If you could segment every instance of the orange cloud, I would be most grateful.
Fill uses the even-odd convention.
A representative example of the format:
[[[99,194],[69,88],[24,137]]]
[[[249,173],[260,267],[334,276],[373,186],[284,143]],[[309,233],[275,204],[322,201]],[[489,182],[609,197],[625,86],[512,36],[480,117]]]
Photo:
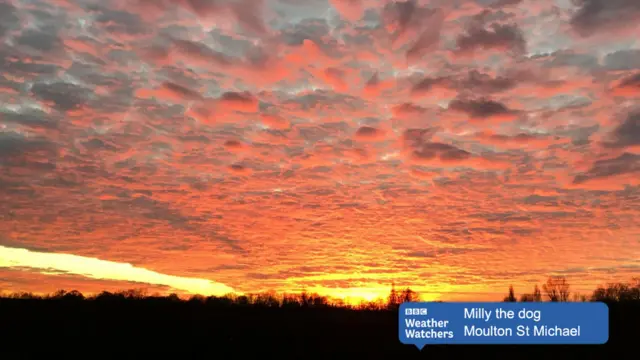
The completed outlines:
[[[0,286],[7,289],[48,291],[67,286],[90,291],[140,285],[161,292],[217,291],[221,285],[239,292],[316,290],[328,295],[371,298],[387,293],[392,282],[417,289],[428,299],[500,300],[509,284],[523,289],[553,273],[571,273],[572,288],[585,293],[601,282],[628,277],[636,262],[638,224],[634,196],[638,189],[637,50],[627,46],[635,42],[633,0],[576,12],[545,2],[466,2],[456,5],[450,2],[349,0],[335,1],[112,1],[91,9],[59,0],[46,5],[16,0],[2,8],[0,92],[0,262],[4,261]],[[626,30],[612,24],[607,14],[618,14]],[[61,16],[92,21],[59,21]]]

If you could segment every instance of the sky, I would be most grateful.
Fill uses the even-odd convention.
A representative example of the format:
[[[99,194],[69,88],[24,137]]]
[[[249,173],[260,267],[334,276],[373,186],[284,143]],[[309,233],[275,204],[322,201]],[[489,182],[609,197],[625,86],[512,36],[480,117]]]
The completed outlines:
[[[138,287],[155,291],[205,294],[309,291],[335,297],[370,299],[387,294],[392,283],[417,290],[427,300],[500,300],[512,283],[517,293],[527,292],[553,274],[566,276],[574,291],[586,294],[607,281],[625,281],[640,274],[640,21],[640,2],[634,0],[195,0],[0,0],[0,291],[52,292],[61,288],[91,293]]]

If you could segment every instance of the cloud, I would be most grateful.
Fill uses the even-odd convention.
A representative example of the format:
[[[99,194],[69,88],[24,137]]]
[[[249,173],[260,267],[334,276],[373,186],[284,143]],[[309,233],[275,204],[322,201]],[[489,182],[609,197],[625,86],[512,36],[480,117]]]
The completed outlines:
[[[508,24],[492,23],[487,25],[483,12],[481,15],[468,24],[466,32],[457,37],[456,42],[457,47],[456,51],[462,54],[472,54],[479,50],[503,50],[511,52],[515,54],[522,54],[526,52],[526,40],[520,28],[515,24]]]
[[[356,139],[367,141],[370,140],[376,140],[384,137],[384,131],[371,127],[367,126],[363,126],[358,129],[355,134]]]
[[[637,60],[634,1],[578,2],[575,7],[546,1],[335,1],[163,0],[56,2],[15,0],[0,2],[0,244],[8,248],[29,249],[10,255],[24,263],[3,270],[1,286],[14,290],[73,286],[84,292],[144,283],[162,293],[207,285],[208,278],[239,291],[317,289],[325,294],[378,296],[387,293],[391,281],[410,285],[434,299],[496,300],[510,283],[528,283],[565,268],[619,269],[592,275],[577,273],[571,284],[585,291],[602,282],[627,277],[638,229],[637,192]],[[78,256],[82,268],[66,269],[68,257]],[[111,273],[95,278],[103,265]]]
[[[633,70],[640,69],[640,50],[621,50],[606,55],[604,59],[604,64],[608,69],[613,70]]]
[[[623,122],[614,129],[610,135],[611,139],[610,141],[605,143],[605,146],[615,148],[622,148],[636,146],[640,145],[640,112],[634,112],[629,114]]]
[[[515,77],[499,76],[492,78],[490,75],[482,73],[476,70],[473,70],[468,73],[468,77],[460,82],[460,87],[464,89],[468,89],[482,94],[489,93],[503,92],[504,91],[510,90],[518,86],[518,81]]]
[[[612,89],[612,93],[616,96],[633,97],[637,96],[640,91],[640,73],[636,73],[638,74],[631,75],[622,79],[615,84]]]
[[[516,5],[519,5],[524,0],[496,0],[490,4],[490,7],[495,8],[499,8],[508,7]]]
[[[87,102],[87,90],[71,83],[56,82],[58,83],[47,84],[45,83],[35,83],[31,89],[31,91],[35,96],[43,101],[46,105],[50,105],[55,108],[62,111],[68,111],[79,108]]]
[[[330,0],[330,4],[337,10],[340,15],[344,17],[347,21],[355,22],[361,19],[364,14],[365,9],[361,0]]]
[[[56,145],[45,138],[34,138],[28,137],[16,132],[0,132],[0,160],[9,160],[16,157],[41,154],[45,155],[45,159],[56,151]]]
[[[624,175],[633,175],[628,180],[630,185],[637,185],[638,182],[636,173],[640,172],[640,155],[629,153],[625,153],[615,158],[605,159],[595,161],[592,167],[586,172],[575,177],[573,181],[574,184],[581,184],[596,180],[604,179]]]
[[[17,14],[17,10],[12,4],[7,2],[2,2],[4,3],[0,3],[0,38],[4,37],[6,34],[18,25],[20,20]]]
[[[484,98],[485,99],[472,99],[468,100],[462,99],[455,99],[449,103],[448,109],[452,111],[465,113],[472,119],[477,120],[494,119],[507,120],[511,120],[515,118],[518,112],[508,108],[502,103],[492,100]]]
[[[578,0],[573,2],[578,8],[570,21],[571,26],[582,36],[589,36],[599,32],[622,28],[626,26],[632,26],[640,17],[640,4],[634,0]]]
[[[164,285],[173,288],[197,294],[210,295],[222,295],[233,292],[233,289],[225,285],[213,282],[205,279],[187,278],[162,274],[128,264],[118,263],[72,255],[35,252],[23,249],[8,248],[0,245],[0,268],[17,268],[24,267],[38,269],[48,273],[50,268],[66,273],[85,276],[91,278],[104,280],[133,281],[156,285]]]

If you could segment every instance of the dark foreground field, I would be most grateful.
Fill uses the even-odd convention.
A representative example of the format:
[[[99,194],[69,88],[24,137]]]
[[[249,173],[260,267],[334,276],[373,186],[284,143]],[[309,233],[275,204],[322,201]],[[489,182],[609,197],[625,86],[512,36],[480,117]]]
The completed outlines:
[[[173,301],[166,299],[128,299],[117,301],[50,299],[4,299],[0,300],[0,358],[42,358],[37,354],[67,358],[150,358],[172,354],[181,359],[201,355],[205,358],[239,357],[244,355],[259,356],[275,355],[279,358],[314,358],[320,356],[330,358],[348,355],[366,359],[386,358],[390,359],[448,357],[463,355],[467,358],[490,355],[494,358],[533,359],[598,359],[635,358],[640,342],[640,306],[636,303],[610,305],[610,339],[608,344],[597,346],[431,346],[419,351],[416,347],[402,344],[398,341],[396,312],[383,310],[357,310],[328,307],[271,308],[251,305],[246,306],[213,304],[206,302]]]

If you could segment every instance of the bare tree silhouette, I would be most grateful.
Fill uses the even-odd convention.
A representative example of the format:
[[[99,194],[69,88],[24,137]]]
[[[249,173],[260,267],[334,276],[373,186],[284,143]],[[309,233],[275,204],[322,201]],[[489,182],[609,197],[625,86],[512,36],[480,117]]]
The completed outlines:
[[[612,283],[605,286],[600,286],[593,292],[591,300],[595,301],[612,302],[623,302],[640,301],[640,278],[633,278],[631,282],[627,284],[623,283]]]
[[[534,288],[533,293],[529,294],[530,293],[522,294],[520,300],[522,302],[541,302],[542,300],[542,296],[539,288],[537,284],[536,284]]]
[[[419,300],[419,294],[413,290],[408,287],[398,292],[395,287],[395,283],[392,283],[392,287],[388,299],[387,304],[387,308],[391,310],[397,309],[402,303],[407,302],[414,302]]]
[[[393,281],[391,290],[388,299],[388,308],[390,309],[394,309],[398,307],[400,302],[399,296],[395,288],[395,281],[394,283]]]
[[[561,276],[550,276],[545,284],[543,284],[543,290],[550,301],[555,302],[565,302],[569,300],[570,292],[569,290],[570,286],[565,277]]]
[[[400,293],[401,302],[413,302],[418,301],[419,298],[418,293],[407,287]]]
[[[541,302],[542,300],[542,295],[539,286],[536,284],[534,287],[533,297],[533,301],[537,302]]]

